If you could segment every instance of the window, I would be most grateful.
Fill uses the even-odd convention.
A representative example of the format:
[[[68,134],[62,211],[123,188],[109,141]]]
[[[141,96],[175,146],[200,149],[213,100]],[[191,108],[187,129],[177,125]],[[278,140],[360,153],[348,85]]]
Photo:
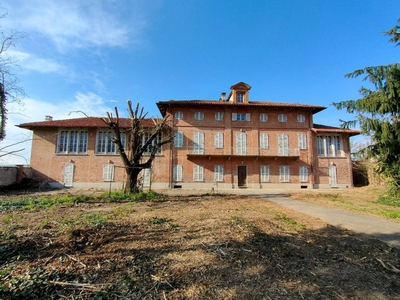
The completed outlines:
[[[305,116],[301,114],[300,114],[298,115],[297,116],[297,121],[300,122],[305,122]]]
[[[96,147],[96,154],[117,154],[118,152],[117,146],[113,141],[115,134],[112,132],[99,131],[97,134]],[[125,133],[121,133],[121,141],[124,148],[126,147],[126,135]]]
[[[175,132],[174,139],[174,146],[175,148],[179,148],[183,147],[183,133],[181,132]]]
[[[195,165],[194,167],[193,176],[193,180],[196,181],[204,181],[204,166],[199,165]]]
[[[222,132],[218,132],[214,134],[214,142],[215,148],[223,148],[224,146],[224,134]]]
[[[194,115],[195,120],[203,120],[204,118],[204,113],[202,112],[196,112]]]
[[[175,119],[178,120],[182,120],[183,118],[183,113],[181,111],[177,111],[176,113],[175,111]]]
[[[278,117],[278,122],[287,122],[287,115],[285,114],[279,114]]]
[[[173,167],[173,180],[176,181],[182,181],[183,176],[182,174],[183,166],[179,164],[175,164]]]
[[[265,133],[260,133],[259,139],[260,138],[259,144],[261,149],[265,149],[269,148],[269,135]]]
[[[260,178],[261,182],[269,182],[270,180],[270,169],[268,165],[261,165],[260,168]]]
[[[152,168],[147,168],[142,170],[142,183],[144,187],[150,187],[151,183]]]
[[[222,112],[218,112],[216,113],[215,114],[215,120],[219,121],[223,120],[223,113]]]
[[[290,167],[288,166],[281,166],[279,167],[280,177],[280,182],[290,182]]]
[[[57,153],[72,154],[83,154],[87,152],[88,136],[88,131],[69,130],[71,131],[60,131],[58,136],[57,149],[56,147]]]
[[[250,121],[250,113],[232,113],[232,121]]]
[[[237,155],[246,155],[247,153],[247,140],[246,133],[242,133],[242,132],[236,134],[236,149]]]
[[[300,166],[299,169],[299,176],[300,182],[308,182],[308,167],[306,166]]]
[[[153,134],[149,132],[146,133],[144,133],[142,137],[142,147],[146,145],[148,142],[148,144],[143,154],[151,154],[156,145],[160,143],[162,139],[162,135],[159,131],[157,135],[150,143],[149,140]],[[161,148],[158,148],[156,152],[156,154],[161,154]]]
[[[107,164],[103,165],[103,173],[102,178],[103,176],[103,181],[107,182],[111,182],[114,181],[114,176],[115,168],[114,164]]]
[[[342,146],[341,137],[339,136],[332,135],[327,135],[325,136],[317,136],[317,152],[318,156],[327,157],[338,157],[342,156]]]
[[[299,134],[298,137],[298,145],[299,149],[303,149],[301,150],[307,149],[307,138],[306,134]]]
[[[288,156],[289,154],[289,143],[288,138],[289,138],[287,134],[278,134],[278,155],[281,156]]]
[[[224,178],[224,169],[223,165],[215,165],[214,168],[214,181],[217,182],[222,182]]]
[[[205,147],[204,140],[204,133],[202,132],[196,132],[194,133],[193,146],[193,154],[203,154],[205,153],[204,148]]]
[[[239,103],[243,103],[244,101],[244,94],[242,93],[237,93],[236,97],[237,95],[237,102]]]
[[[264,113],[261,113],[260,116],[260,121],[263,122],[267,122],[268,118],[268,115]]]

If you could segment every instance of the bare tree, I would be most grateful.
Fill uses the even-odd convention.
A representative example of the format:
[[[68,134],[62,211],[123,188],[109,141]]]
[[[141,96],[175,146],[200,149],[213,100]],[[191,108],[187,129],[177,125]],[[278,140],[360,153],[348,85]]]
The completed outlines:
[[[6,104],[10,102],[20,102],[25,95],[23,88],[19,85],[21,80],[13,73],[13,68],[19,68],[18,61],[11,56],[6,54],[6,53],[10,48],[15,46],[16,41],[25,37],[25,33],[13,30],[9,31],[4,31],[0,26],[0,119],[0,142],[5,138],[5,129],[7,117],[7,113]],[[0,15],[0,20],[5,18],[8,14],[6,13]]]
[[[141,110],[138,103],[134,111],[132,108],[132,102],[129,100],[127,101],[130,121],[130,128],[126,129],[121,127],[120,120],[117,107],[115,107],[115,118],[111,113],[107,112],[107,117],[102,119],[114,133],[113,142],[116,143],[120,156],[124,165],[127,176],[127,181],[123,191],[126,193],[136,193],[139,191],[138,180],[139,173],[144,169],[151,168],[153,161],[163,145],[170,143],[173,139],[172,129],[168,117],[152,119],[154,126],[148,127],[144,127],[144,123],[147,113],[143,114],[143,106]],[[124,130],[126,133],[127,146],[125,150],[121,136]],[[143,156],[147,153],[149,156]]]

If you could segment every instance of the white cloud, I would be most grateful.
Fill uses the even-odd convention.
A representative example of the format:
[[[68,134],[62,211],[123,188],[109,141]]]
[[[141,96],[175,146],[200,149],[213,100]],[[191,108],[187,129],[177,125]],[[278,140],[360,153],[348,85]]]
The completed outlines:
[[[61,64],[49,59],[39,58],[35,56],[25,52],[17,51],[9,49],[5,54],[18,64],[23,65],[23,69],[29,70],[36,71],[43,73],[60,72],[65,68]]]
[[[50,103],[28,98],[23,100],[24,105],[22,107],[14,103],[8,105],[9,114],[6,129],[6,139],[0,143],[0,156],[1,154],[1,148],[23,140],[27,141],[18,145],[5,149],[11,151],[25,148],[25,150],[14,155],[7,156],[0,158],[0,164],[26,164],[29,162],[31,149],[31,131],[17,127],[15,125],[32,122],[44,121],[46,115],[52,116],[54,120],[59,119],[79,118],[87,116],[105,116],[107,111],[112,111],[112,108],[108,107],[105,101],[99,96],[90,92],[88,93],[76,93],[74,100],[67,99],[56,103]]]
[[[122,22],[121,12],[121,6],[115,3],[100,1],[81,1],[77,0],[65,1],[43,0],[15,0],[6,7],[9,12],[8,18],[4,20],[9,26],[25,32],[29,35],[34,32],[37,32],[53,41],[59,50],[63,52],[74,48],[106,46],[111,47],[128,45],[129,42],[138,42],[140,33],[144,26],[144,22],[138,13],[134,14],[129,21],[129,24]],[[133,5],[126,1],[126,9]],[[135,37],[135,41],[129,39]]]

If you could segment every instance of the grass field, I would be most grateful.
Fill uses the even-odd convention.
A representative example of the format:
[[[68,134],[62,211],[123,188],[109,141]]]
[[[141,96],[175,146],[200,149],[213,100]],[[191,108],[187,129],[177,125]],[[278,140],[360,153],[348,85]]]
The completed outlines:
[[[398,299],[400,292],[399,268],[400,251],[372,238],[330,226],[319,220],[285,209],[263,199],[236,195],[202,195],[168,196],[149,193],[133,199],[106,195],[4,195],[0,200],[0,299],[290,299]],[[327,204],[345,201],[335,201],[324,195]]]
[[[382,196],[385,192],[385,187],[371,187],[366,187],[341,190],[316,191],[310,192],[291,193],[291,197],[295,199],[306,201],[331,207],[343,209],[387,219],[400,224],[400,198],[394,199]]]

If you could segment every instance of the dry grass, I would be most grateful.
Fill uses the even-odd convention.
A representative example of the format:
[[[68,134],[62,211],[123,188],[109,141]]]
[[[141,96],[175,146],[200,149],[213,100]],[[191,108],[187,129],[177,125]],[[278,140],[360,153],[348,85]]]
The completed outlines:
[[[330,207],[352,211],[385,219],[395,222],[400,223],[400,206],[385,205],[378,202],[379,196],[385,193],[385,187],[367,186],[369,187],[364,187],[342,190],[336,190],[320,191],[293,193],[290,196],[291,198],[305,201]]]
[[[230,195],[196,196],[176,196],[165,199],[140,202],[108,203],[97,203],[59,206],[43,209],[6,211],[0,214],[0,299],[30,299],[55,298],[86,299],[396,299],[400,293],[399,275],[383,267],[377,259],[400,269],[400,251],[376,240],[327,225],[321,221],[277,206],[264,199]]]

